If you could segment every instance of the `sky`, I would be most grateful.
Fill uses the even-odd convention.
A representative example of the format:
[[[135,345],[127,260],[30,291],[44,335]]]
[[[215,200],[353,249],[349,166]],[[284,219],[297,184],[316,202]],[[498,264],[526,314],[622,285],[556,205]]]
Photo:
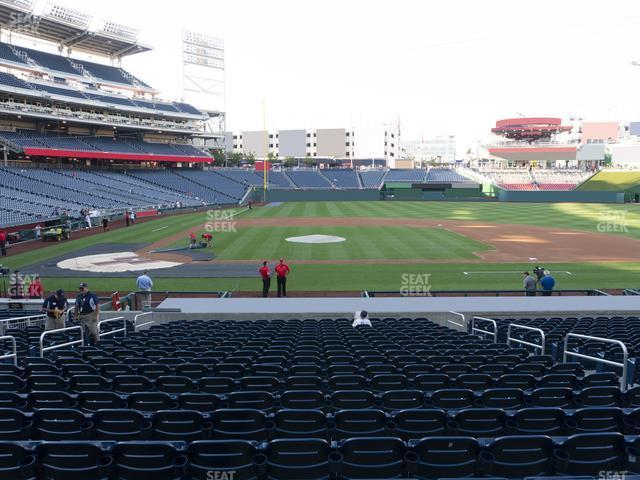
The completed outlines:
[[[631,60],[640,61],[640,3],[636,0],[542,0],[523,2],[508,0],[393,0],[326,0],[313,2],[302,0],[188,0],[111,0],[105,3],[82,0],[54,0],[62,5],[141,29],[141,40],[154,50],[123,59],[123,66],[162,92],[164,99],[179,99],[182,94],[181,36],[184,28],[225,39],[227,129],[232,131],[271,129],[370,126],[400,120],[404,140],[445,134],[456,135],[459,149],[486,137],[497,119],[524,116],[579,117],[589,121],[640,120],[640,67],[632,67]],[[36,9],[47,1],[40,0]]]

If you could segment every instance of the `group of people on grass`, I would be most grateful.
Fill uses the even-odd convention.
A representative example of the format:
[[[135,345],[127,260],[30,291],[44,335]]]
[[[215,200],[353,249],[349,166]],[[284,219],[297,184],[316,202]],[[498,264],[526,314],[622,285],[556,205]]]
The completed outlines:
[[[532,271],[532,273],[524,272],[523,286],[525,291],[525,296],[536,296],[539,286],[543,296],[551,296],[556,282],[549,270],[547,270],[542,267],[536,266]]]

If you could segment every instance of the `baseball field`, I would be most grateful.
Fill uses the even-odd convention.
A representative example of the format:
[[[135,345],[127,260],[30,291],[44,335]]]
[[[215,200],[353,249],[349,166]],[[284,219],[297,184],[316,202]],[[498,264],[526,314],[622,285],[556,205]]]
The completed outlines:
[[[521,289],[522,271],[541,264],[554,274],[559,289],[615,289],[640,287],[640,208],[635,205],[486,203],[438,202],[309,202],[269,204],[247,209],[202,212],[165,216],[129,227],[53,244],[10,255],[3,261],[6,267],[18,268],[25,274],[40,274],[47,290],[62,288],[74,290],[79,280],[88,280],[93,291],[134,291],[136,270],[148,268],[158,290],[224,290],[255,292],[261,288],[257,270],[264,258],[272,265],[283,256],[292,268],[288,284],[290,291],[326,291],[401,290],[410,278],[427,279],[431,290]],[[205,230],[213,234],[213,247],[192,251],[186,249],[190,231],[200,236]]]

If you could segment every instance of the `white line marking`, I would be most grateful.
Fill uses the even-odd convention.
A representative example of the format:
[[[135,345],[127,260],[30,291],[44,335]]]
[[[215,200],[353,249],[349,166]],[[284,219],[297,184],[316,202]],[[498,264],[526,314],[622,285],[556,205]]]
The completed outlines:
[[[468,271],[470,272],[465,271],[461,273],[465,274],[463,275],[482,274],[512,274],[516,273],[520,274],[523,272],[517,271]],[[569,271],[551,271],[552,275],[554,273],[563,273],[569,275],[574,275]]]
[[[152,232],[156,232],[162,230],[166,228],[168,228],[168,224],[167,226],[160,227],[153,230],[152,231]]]

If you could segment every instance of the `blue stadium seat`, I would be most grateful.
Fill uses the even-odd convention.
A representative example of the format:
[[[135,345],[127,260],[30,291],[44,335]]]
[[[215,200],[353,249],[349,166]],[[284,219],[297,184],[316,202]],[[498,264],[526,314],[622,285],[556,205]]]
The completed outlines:
[[[114,471],[118,478],[124,480],[141,480],[145,479],[172,480],[180,478],[185,474],[188,464],[188,458],[180,454],[175,445],[169,442],[120,442],[114,446],[112,453],[113,457]]]
[[[138,411],[129,409],[100,409],[94,413],[92,418],[94,427],[95,438],[99,440],[129,441],[138,440],[148,440],[152,438],[153,434],[152,425],[151,421]]]
[[[478,463],[480,471],[487,475],[510,478],[548,475],[551,471],[551,465],[553,457],[553,441],[547,436],[521,436],[517,437],[503,437],[495,440],[480,450]]]
[[[404,474],[404,459],[406,448],[404,442],[397,438],[373,438],[352,438],[340,442],[338,450],[342,458],[339,464],[339,478],[350,479],[397,478]]]
[[[438,436],[424,438],[410,443],[411,450],[413,453],[410,457],[410,467],[411,475],[417,478],[422,479],[457,478],[474,476],[477,472],[477,460],[479,452],[479,446],[476,439],[471,437]]]
[[[264,469],[266,461],[263,454],[258,454],[257,443],[241,440],[207,440],[205,441],[195,441],[190,443],[187,449],[188,465],[187,477],[197,480],[211,480],[211,472],[219,472],[219,477],[226,476],[239,480],[256,480],[258,476],[258,469]],[[287,461],[292,462],[291,457],[287,456]]]

